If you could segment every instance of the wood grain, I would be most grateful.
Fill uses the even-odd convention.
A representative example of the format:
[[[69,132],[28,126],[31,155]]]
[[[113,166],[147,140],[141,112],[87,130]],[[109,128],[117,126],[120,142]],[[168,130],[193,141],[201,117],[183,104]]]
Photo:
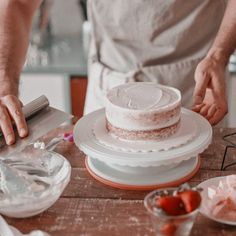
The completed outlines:
[[[25,234],[32,230],[37,229],[44,230],[54,236],[98,236],[139,235],[154,236],[154,234],[150,219],[143,205],[143,200],[147,192],[143,191],[128,191],[115,189],[104,185],[98,182],[91,177],[85,168],[84,161],[85,155],[72,143],[63,142],[57,146],[56,151],[62,154],[69,160],[72,166],[72,173],[71,180],[60,199],[50,208],[40,215],[26,219],[20,219],[6,218],[8,222],[16,227]],[[226,143],[222,139],[223,135],[235,131],[236,129],[224,129],[214,128],[214,136],[211,146],[201,154],[201,170],[191,179],[190,184],[194,186],[205,180],[213,177],[226,175],[235,174],[236,167],[226,171],[220,171],[220,168]],[[236,235],[236,228],[221,224],[216,223],[199,214],[197,218],[191,233],[192,236],[222,236],[231,236]],[[47,141],[53,137],[69,131],[73,130],[73,126],[63,126],[47,134],[43,139]],[[227,161],[235,160],[236,153],[233,149],[229,154]]]
[[[145,236],[143,235],[154,236],[154,234],[150,219],[144,208],[142,200],[128,200],[94,199],[62,198],[49,209],[37,217],[33,217],[28,219],[20,219],[16,220],[7,218],[7,222],[22,230],[23,233],[27,233],[32,230],[38,228],[47,232],[50,232],[52,236],[57,236],[61,235],[66,236],[77,236],[81,235],[92,236],[118,236],[122,235],[127,236],[135,235]],[[210,236],[220,236],[224,235],[231,236],[235,235],[236,229],[232,227],[210,221],[203,216],[198,215],[194,226],[190,235],[195,236],[209,235]]]

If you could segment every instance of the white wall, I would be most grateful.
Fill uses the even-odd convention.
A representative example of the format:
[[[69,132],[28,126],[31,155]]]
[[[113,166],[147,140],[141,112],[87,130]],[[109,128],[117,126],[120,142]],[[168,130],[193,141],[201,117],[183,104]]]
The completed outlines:
[[[62,75],[56,74],[23,74],[21,77],[20,88],[19,93],[20,91],[20,98],[24,105],[25,104],[37,98],[42,95],[45,95],[49,100],[51,106],[58,109],[66,112],[71,113],[70,90],[70,83],[69,79]]]

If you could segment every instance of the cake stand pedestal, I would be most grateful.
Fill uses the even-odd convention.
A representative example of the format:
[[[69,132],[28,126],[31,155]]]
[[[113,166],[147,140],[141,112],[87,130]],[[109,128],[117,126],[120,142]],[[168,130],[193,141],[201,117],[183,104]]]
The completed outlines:
[[[174,140],[187,139],[183,137],[196,130],[195,136],[187,142],[186,141],[181,145],[176,145],[175,147],[164,150],[150,150],[149,153],[145,147],[145,143],[142,143],[142,151],[138,144],[136,150],[131,150],[113,145],[109,143],[102,142],[108,138],[106,136],[104,140],[99,140],[95,127],[98,121],[105,117],[105,110],[101,109],[87,115],[78,121],[74,129],[74,139],[76,144],[87,156],[85,162],[88,172],[97,180],[107,185],[117,188],[129,190],[148,190],[165,187],[176,186],[186,182],[196,174],[200,166],[200,159],[198,155],[206,149],[211,142],[212,136],[212,129],[208,121],[198,114],[189,110],[181,108],[181,119],[186,120],[192,120],[188,123],[184,122],[175,136],[171,137],[171,143]],[[102,125],[103,135],[109,136],[110,140],[114,139],[106,130],[105,126]],[[123,146],[121,142],[119,139],[119,145]],[[185,126],[189,126],[187,130]],[[169,142],[168,138],[165,142]],[[147,146],[151,144],[147,142]],[[127,141],[123,141],[126,148],[125,142]]]
[[[97,180],[102,183],[110,186],[116,188],[127,190],[150,190],[159,188],[174,187],[186,182],[194,176],[198,171],[200,167],[200,157],[195,157],[185,163],[179,164],[177,168],[174,168],[167,172],[158,173],[158,167],[156,173],[153,168],[149,175],[147,172],[150,169],[147,167],[143,167],[147,169],[139,172],[140,173],[130,173],[121,171],[111,167],[105,163],[93,158],[86,157],[85,164],[87,169],[91,176]]]

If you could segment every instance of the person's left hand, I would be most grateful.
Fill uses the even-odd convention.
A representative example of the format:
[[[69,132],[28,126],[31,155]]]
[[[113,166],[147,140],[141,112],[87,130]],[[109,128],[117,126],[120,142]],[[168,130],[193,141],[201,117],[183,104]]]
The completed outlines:
[[[193,97],[193,106],[192,110],[199,113],[203,116],[209,121],[211,125],[215,125],[223,119],[228,110],[225,87],[225,65],[222,63],[210,57],[206,57],[199,63],[196,69],[195,74],[195,83],[196,81]]]

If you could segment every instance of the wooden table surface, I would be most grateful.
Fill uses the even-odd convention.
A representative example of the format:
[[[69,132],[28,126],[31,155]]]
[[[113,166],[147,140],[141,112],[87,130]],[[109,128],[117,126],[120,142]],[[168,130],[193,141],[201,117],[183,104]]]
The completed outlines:
[[[37,216],[24,219],[16,219],[4,217],[8,223],[16,227],[25,234],[34,229],[40,229],[49,233],[53,236],[88,236],[93,235],[100,236],[121,236],[136,236],[141,235],[153,236],[154,234],[150,220],[143,205],[143,200],[147,192],[137,191],[128,191],[116,189],[103,185],[92,178],[87,171],[84,164],[84,159],[85,155],[72,143],[63,142],[56,147],[55,151],[63,155],[70,161],[72,168],[72,173],[71,180],[60,199],[50,208],[46,211]],[[201,156],[202,161],[200,171],[191,179],[190,184],[195,185],[209,178],[231,174],[235,173],[236,167],[226,171],[220,171],[223,154],[226,142],[221,139],[223,135],[235,131],[235,129],[226,129],[214,128],[213,142],[209,147]],[[236,235],[236,227],[229,226],[217,223],[210,220],[199,214],[192,230],[191,235],[198,236],[215,236],[219,235],[227,236]],[[60,128],[49,133],[45,138],[46,140],[66,130],[72,130],[73,126]],[[231,160],[235,158],[235,152],[231,151],[229,157]]]

